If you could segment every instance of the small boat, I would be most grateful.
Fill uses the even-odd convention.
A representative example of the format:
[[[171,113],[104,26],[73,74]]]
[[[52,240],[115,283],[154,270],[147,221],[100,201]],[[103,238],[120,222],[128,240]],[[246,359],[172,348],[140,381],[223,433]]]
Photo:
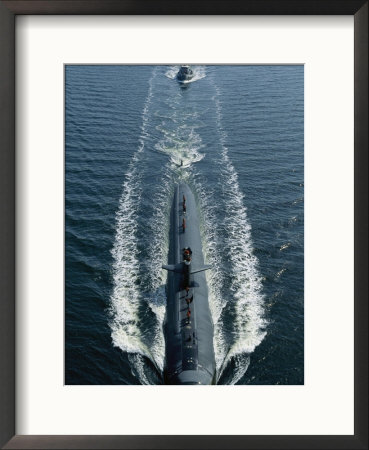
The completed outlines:
[[[176,77],[178,81],[183,83],[184,82],[189,81],[193,78],[194,74],[194,73],[190,66],[188,65],[182,65],[179,70]]]

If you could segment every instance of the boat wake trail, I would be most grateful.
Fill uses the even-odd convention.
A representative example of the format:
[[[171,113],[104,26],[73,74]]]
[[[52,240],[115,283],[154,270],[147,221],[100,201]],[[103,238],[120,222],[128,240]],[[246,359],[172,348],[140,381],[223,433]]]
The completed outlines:
[[[218,383],[235,384],[244,376],[250,363],[249,356],[265,337],[267,323],[264,317],[264,301],[261,278],[258,269],[258,262],[253,253],[252,237],[243,195],[239,186],[237,173],[229,157],[226,145],[227,135],[222,126],[222,118],[219,88],[213,83],[215,91],[214,97],[216,122],[219,138],[218,178],[217,195],[210,195],[201,183],[197,182],[203,218],[204,228],[203,238],[207,258],[213,269],[209,275],[210,303],[215,327],[214,346],[216,354]],[[225,369],[232,364],[232,375]],[[202,179],[204,174],[199,173],[196,179]],[[227,377],[221,376],[227,372]],[[221,234],[215,230],[222,230]]]
[[[264,317],[264,299],[262,293],[262,287],[261,278],[258,271],[258,261],[253,254],[253,250],[250,225],[247,218],[246,208],[243,204],[243,196],[239,189],[237,174],[228,157],[225,148],[223,156],[224,162],[223,170],[224,192],[227,199],[226,206],[227,213],[224,219],[224,226],[227,231],[225,251],[231,270],[231,276],[229,287],[232,296],[231,303],[234,318],[233,333],[235,338],[230,345],[219,374],[221,378],[222,372],[233,357],[236,371],[238,375],[232,379],[238,381],[245,373],[249,365],[249,356],[262,341],[266,334],[266,321]]]
[[[178,134],[174,136],[173,134],[167,131],[161,130],[163,133],[163,138],[156,146],[156,150],[169,156],[173,166],[188,168],[194,163],[203,159],[204,155],[199,152],[202,146],[201,138],[194,130],[194,128],[187,127],[183,127]]]
[[[264,301],[257,260],[253,253],[251,230],[237,174],[228,154],[227,135],[222,126],[221,92],[209,76],[199,92],[190,93],[197,85],[185,90],[167,80],[174,77],[179,68],[173,67],[169,69],[156,68],[153,72],[144,109],[138,147],[127,170],[116,218],[115,242],[112,250],[113,260],[113,288],[111,296],[111,334],[113,344],[128,354],[132,372],[140,384],[156,384],[162,382],[165,348],[163,329],[166,307],[165,287],[167,274],[160,267],[167,260],[170,210],[175,185],[182,180],[190,185],[198,201],[205,260],[213,267],[206,274],[209,290],[209,303],[215,328],[214,342],[218,383],[223,384],[235,384],[242,379],[250,363],[250,355],[265,337]],[[205,69],[197,66],[197,79],[205,78]]]
[[[111,297],[111,316],[110,325],[113,344],[128,354],[133,373],[142,384],[153,384],[150,378],[150,374],[147,370],[144,358],[148,359],[158,371],[162,372],[164,355],[164,344],[161,331],[161,323],[164,317],[165,303],[165,295],[160,283],[152,281],[149,293],[145,295],[140,285],[142,268],[141,253],[138,245],[140,228],[140,210],[142,203],[144,173],[140,168],[145,159],[145,149],[148,138],[148,125],[153,92],[153,83],[156,76],[156,70],[154,70],[151,80],[148,94],[143,113],[143,118],[138,149],[132,159],[123,184],[123,190],[116,216],[116,232],[114,245],[112,250],[113,260],[113,291]],[[153,334],[145,338],[141,317],[142,308],[146,301],[157,318]],[[153,274],[150,266],[149,278],[158,280],[157,273]]]

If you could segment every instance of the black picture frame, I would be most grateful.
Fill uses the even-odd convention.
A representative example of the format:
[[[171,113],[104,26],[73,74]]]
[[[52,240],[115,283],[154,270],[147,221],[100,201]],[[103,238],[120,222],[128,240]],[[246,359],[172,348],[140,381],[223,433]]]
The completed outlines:
[[[0,263],[0,445],[7,449],[71,449],[222,449],[368,449],[368,128],[368,0],[187,0],[183,2],[168,0],[62,0],[23,1],[19,0],[0,1],[0,248],[1,252]],[[139,436],[128,435],[120,436],[19,436],[15,435],[15,304],[16,284],[15,261],[15,227],[16,223],[15,208],[15,45],[15,16],[22,14],[89,14],[93,15],[116,14],[166,14],[305,15],[354,15],[354,60],[355,79],[354,100],[355,104],[354,157],[355,185],[354,210],[354,262],[355,266],[354,281],[355,358],[354,373],[354,435],[290,436]]]

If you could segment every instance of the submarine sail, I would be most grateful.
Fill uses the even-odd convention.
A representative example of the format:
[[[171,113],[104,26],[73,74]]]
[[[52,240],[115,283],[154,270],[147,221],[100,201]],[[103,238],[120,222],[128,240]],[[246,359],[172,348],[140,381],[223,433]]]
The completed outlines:
[[[167,306],[164,330],[166,345],[166,355],[164,373],[165,384],[187,384],[194,385],[215,384],[215,373],[216,369],[213,342],[213,335],[214,329],[208,302],[208,290],[204,271],[211,267],[204,264],[198,217],[194,195],[187,184],[181,183],[176,188],[171,211],[170,228],[170,238],[168,264],[161,266],[168,271],[167,292]]]

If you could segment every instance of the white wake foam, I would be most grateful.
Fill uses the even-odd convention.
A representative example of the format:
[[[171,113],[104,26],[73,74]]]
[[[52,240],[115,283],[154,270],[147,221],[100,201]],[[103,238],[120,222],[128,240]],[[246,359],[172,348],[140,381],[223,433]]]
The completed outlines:
[[[114,259],[113,270],[114,289],[111,298],[111,302],[113,317],[111,324],[113,344],[127,352],[138,352],[146,356],[150,353],[140,338],[140,331],[138,325],[139,292],[136,284],[139,274],[139,267],[138,252],[135,237],[137,225],[137,211],[141,194],[139,185],[140,181],[139,174],[133,161],[123,186],[123,192],[116,217],[116,231],[115,242],[112,250],[112,254]]]
[[[221,164],[222,169],[223,195],[226,200],[224,205],[226,213],[223,226],[225,230],[225,251],[231,266],[231,283],[230,287],[235,311],[234,334],[234,340],[226,355],[221,369],[218,374],[218,380],[222,372],[232,358],[236,366],[237,375],[232,382],[236,382],[241,379],[248,367],[247,358],[262,341],[266,334],[265,328],[267,323],[264,317],[264,298],[262,292],[262,280],[258,270],[258,262],[253,253],[253,249],[251,233],[251,227],[248,221],[246,208],[244,204],[244,197],[239,186],[237,173],[229,158],[226,144],[227,136],[222,127],[222,119],[220,97],[220,89],[214,85],[217,93],[214,99],[216,105],[217,123],[220,134],[220,139],[222,147]]]
[[[150,229],[148,235],[151,237],[148,243],[149,253],[149,259],[147,267],[149,283],[149,292],[152,292],[146,300],[152,311],[155,313],[157,321],[155,325],[155,338],[152,347],[152,351],[156,364],[162,372],[164,366],[165,350],[165,343],[162,329],[166,310],[166,295],[165,286],[167,277],[167,273],[160,267],[167,258],[169,248],[168,235],[169,237],[170,197],[170,192],[172,181],[166,169],[160,185],[153,194],[153,198],[155,198],[153,215],[148,226]]]
[[[178,133],[171,133],[161,130],[164,136],[155,146],[158,151],[169,156],[173,166],[187,168],[204,158],[204,154],[201,154],[199,151],[203,146],[201,138],[198,133],[196,133],[192,127],[182,126],[181,135]]]
[[[145,362],[143,358],[140,354],[134,353],[129,353],[128,355],[128,359],[130,363],[131,369],[132,374],[137,378],[138,378],[141,384],[145,385],[149,385],[151,384],[146,374],[145,368],[146,368]]]
[[[128,353],[139,354],[151,359],[155,365],[157,361],[150,348],[143,342],[139,325],[140,320],[139,311],[141,296],[138,283],[139,277],[139,255],[136,236],[138,223],[138,210],[140,205],[142,193],[140,163],[145,147],[145,140],[147,136],[147,128],[153,88],[153,81],[156,75],[155,69],[149,83],[149,90],[143,111],[140,142],[138,149],[133,157],[128,169],[123,186],[123,190],[116,215],[116,230],[114,246],[112,250],[113,260],[113,291],[111,297],[111,308],[112,318],[110,324],[113,344]],[[140,358],[131,359],[137,364],[136,370],[140,373]]]
[[[203,125],[200,119],[200,112],[190,106],[184,107],[182,96],[178,94],[165,99],[164,104],[161,109],[155,112],[155,119],[159,122],[155,128],[160,134],[155,145],[155,149],[160,153],[164,154],[169,157],[172,164],[171,168],[181,167],[183,169],[187,168],[203,159],[205,155],[199,151],[204,147],[200,134],[196,130]]]
[[[233,385],[235,384],[243,377],[247,370],[250,364],[250,357],[242,354],[235,354],[234,356],[235,368],[234,372],[232,373],[232,377],[228,382],[228,384]]]

